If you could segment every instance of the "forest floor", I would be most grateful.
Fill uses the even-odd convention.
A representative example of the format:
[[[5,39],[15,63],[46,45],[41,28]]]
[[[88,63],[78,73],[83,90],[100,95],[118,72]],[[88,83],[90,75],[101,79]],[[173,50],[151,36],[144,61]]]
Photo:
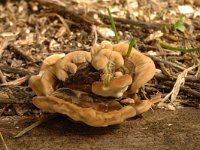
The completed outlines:
[[[0,149],[18,150],[19,149],[32,150],[45,149],[103,149],[135,149],[199,149],[200,145],[200,68],[200,51],[188,52],[173,51],[164,48],[158,43],[165,43],[174,47],[189,49],[200,46],[200,5],[197,3],[192,4],[190,0],[171,0],[167,1],[157,0],[130,0],[126,1],[120,0],[83,1],[73,0],[37,0],[33,1],[21,0],[17,1],[13,0],[5,0],[0,2]],[[46,57],[56,53],[67,53],[76,50],[84,50],[89,51],[94,44],[106,40],[114,42],[115,39],[112,32],[106,8],[110,8],[115,21],[120,40],[123,41],[129,41],[133,35],[136,42],[135,47],[140,51],[154,60],[157,69],[154,78],[139,90],[139,96],[143,98],[150,98],[150,95],[155,95],[160,92],[162,100],[168,99],[153,109],[139,116],[127,120],[119,125],[111,126],[103,128],[96,128],[88,126],[84,124],[74,122],[65,116],[59,115],[42,122],[37,122],[44,116],[48,116],[48,114],[44,114],[32,104],[31,100],[35,96],[28,84],[28,80],[31,75],[38,74],[42,62]],[[17,138],[15,136],[19,133],[23,132],[29,125],[36,125],[31,130]],[[181,22],[181,14],[183,14],[183,22]]]

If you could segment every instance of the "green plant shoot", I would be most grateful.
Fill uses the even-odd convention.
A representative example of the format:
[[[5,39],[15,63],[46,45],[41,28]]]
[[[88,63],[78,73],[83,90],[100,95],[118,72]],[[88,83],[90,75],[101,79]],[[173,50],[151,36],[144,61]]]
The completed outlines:
[[[103,80],[103,83],[106,87],[109,83],[111,78],[111,62],[108,62],[106,66],[106,78],[107,79]]]
[[[183,19],[183,15],[181,14],[179,18],[179,20],[177,20],[173,26],[174,28],[174,30],[179,30],[177,31],[185,32],[186,28],[185,28]]]
[[[180,48],[172,47],[172,46],[161,43],[160,42],[160,46],[163,48],[175,51],[185,52],[189,52],[200,51],[200,47],[193,48],[189,49]]]
[[[135,41],[133,37],[132,37],[130,42],[129,45],[128,50],[126,56],[129,57],[131,53],[132,49],[135,45]]]
[[[109,19],[112,27],[112,29],[115,35],[115,42],[118,43],[119,43],[119,39],[116,28],[115,23],[109,8],[107,10],[109,15]]]

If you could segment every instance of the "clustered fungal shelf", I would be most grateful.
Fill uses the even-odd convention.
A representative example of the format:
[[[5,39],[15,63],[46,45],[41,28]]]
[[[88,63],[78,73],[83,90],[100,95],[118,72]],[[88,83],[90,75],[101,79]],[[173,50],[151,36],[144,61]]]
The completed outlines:
[[[153,61],[148,57],[133,48],[129,57],[126,56],[129,45],[125,43],[112,44],[108,41],[104,41],[100,44],[94,45],[90,52],[84,51],[74,51],[67,54],[55,54],[46,58],[43,62],[39,74],[31,77],[29,81],[29,85],[37,96],[33,98],[33,104],[44,112],[60,113],[68,116],[74,120],[83,122],[91,126],[100,127],[104,127],[109,125],[118,124],[122,122],[126,119],[142,113],[148,110],[153,104],[158,102],[159,99],[144,100],[138,101],[134,101],[133,96],[137,93],[138,89],[151,79],[155,73],[155,66]],[[127,100],[126,104],[123,103]],[[131,102],[127,101],[131,100]]]

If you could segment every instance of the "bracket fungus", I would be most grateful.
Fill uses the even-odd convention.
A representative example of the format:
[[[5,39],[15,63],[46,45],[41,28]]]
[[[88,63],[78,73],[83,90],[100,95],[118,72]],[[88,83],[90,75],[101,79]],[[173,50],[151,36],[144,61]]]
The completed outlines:
[[[76,51],[66,54],[55,54],[46,58],[43,62],[39,74],[31,77],[29,81],[29,85],[37,96],[33,98],[33,104],[44,112],[60,113],[66,115],[76,121],[79,121],[94,127],[103,127],[121,123],[126,119],[142,113],[150,109],[153,104],[159,102],[160,98],[144,100],[135,100],[130,95],[136,94],[138,89],[151,79],[155,73],[155,65],[151,59],[133,48],[129,57],[126,56],[128,48],[128,44],[122,43],[116,44],[114,45],[107,41],[103,41],[101,44],[93,46],[90,52],[82,51]]]

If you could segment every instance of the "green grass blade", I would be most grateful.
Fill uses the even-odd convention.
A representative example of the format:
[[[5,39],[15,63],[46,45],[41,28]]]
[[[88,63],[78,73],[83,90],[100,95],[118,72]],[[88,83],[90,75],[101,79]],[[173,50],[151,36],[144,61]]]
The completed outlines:
[[[135,45],[135,41],[133,37],[132,37],[130,42],[129,45],[129,46],[126,56],[129,57],[131,53],[132,49]]]
[[[109,8],[107,10],[109,15],[109,19],[111,23],[112,29],[115,35],[115,42],[118,43],[119,43],[119,39],[116,28],[115,23]]]
[[[180,48],[172,47],[172,46],[161,43],[160,42],[160,46],[163,48],[175,51],[185,52],[189,52],[200,51],[200,47],[193,48],[189,49]]]

